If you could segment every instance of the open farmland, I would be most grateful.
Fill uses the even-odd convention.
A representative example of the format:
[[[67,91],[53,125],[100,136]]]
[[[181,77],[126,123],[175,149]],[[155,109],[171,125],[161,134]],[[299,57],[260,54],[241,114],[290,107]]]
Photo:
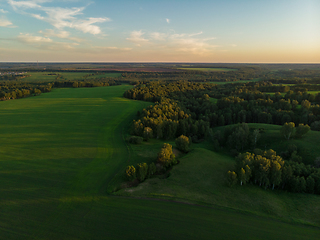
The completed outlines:
[[[238,69],[228,68],[179,68],[177,69],[184,70],[200,71],[209,72],[219,72],[234,71],[238,71]]]
[[[151,104],[146,102],[134,101],[122,98],[122,94],[129,86],[70,89],[57,89],[52,92],[36,97],[0,102],[1,119],[0,154],[1,163],[0,176],[1,187],[0,202],[0,239],[153,239],[175,239],[179,238],[190,239],[210,239],[214,236],[218,239],[238,239],[240,233],[244,238],[265,239],[275,238],[288,239],[318,239],[319,228],[286,223],[227,208],[183,204],[175,202],[146,199],[137,199],[118,197],[107,194],[107,189],[112,192],[114,185],[112,179],[121,175],[126,165],[131,162],[123,136],[123,131],[131,121],[137,111]]]
[[[122,73],[100,73],[96,75],[89,75],[93,73],[94,72],[28,72],[25,77],[21,79],[22,81],[33,82],[53,82],[59,80],[65,80],[70,81],[75,80],[79,80],[87,78],[87,79],[100,78],[109,77],[107,78],[114,77],[120,77]],[[59,79],[56,78],[59,77]]]

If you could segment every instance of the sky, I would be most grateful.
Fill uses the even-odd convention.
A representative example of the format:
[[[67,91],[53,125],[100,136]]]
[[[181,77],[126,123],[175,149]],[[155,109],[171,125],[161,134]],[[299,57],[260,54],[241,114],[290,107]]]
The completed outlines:
[[[0,62],[156,62],[191,62],[214,63],[320,63],[320,0],[226,0],[222,1],[208,0],[191,1],[187,0],[102,0],[89,1],[85,0],[0,0]]]

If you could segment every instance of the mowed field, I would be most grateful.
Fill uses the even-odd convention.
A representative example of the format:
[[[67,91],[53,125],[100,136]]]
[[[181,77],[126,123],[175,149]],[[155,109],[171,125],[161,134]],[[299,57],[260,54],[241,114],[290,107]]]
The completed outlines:
[[[96,88],[56,89],[52,92],[29,98],[0,102],[0,239],[214,239],[319,239],[319,228],[298,224],[293,224],[234,210],[213,205],[185,204],[177,202],[143,198],[128,198],[108,194],[116,185],[114,179],[119,178],[128,164],[139,159],[130,156],[132,152],[124,140],[124,133],[138,110],[151,104],[145,102],[129,100],[122,97],[123,92],[132,86],[117,86]]]

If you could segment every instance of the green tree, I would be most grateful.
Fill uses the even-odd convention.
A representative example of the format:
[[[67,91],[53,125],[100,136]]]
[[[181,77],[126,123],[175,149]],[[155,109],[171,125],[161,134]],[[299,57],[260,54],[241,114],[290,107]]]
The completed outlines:
[[[179,136],[181,137],[176,138],[175,142],[178,149],[185,153],[189,152],[189,147],[190,145],[189,138],[183,135]]]
[[[306,191],[309,193],[314,193],[315,183],[315,181],[312,176],[308,176],[306,180]]]
[[[256,147],[256,145],[261,136],[259,129],[255,129],[253,132],[251,139],[253,148],[254,150]]]
[[[228,184],[230,187],[234,186],[237,182],[237,174],[233,171],[228,171],[227,176],[227,180]]]
[[[128,166],[125,171],[127,179],[130,181],[134,180],[135,178],[136,180],[136,170],[134,166]]]
[[[286,122],[282,127],[280,131],[283,136],[285,137],[285,139],[289,140],[291,136],[292,136],[294,132],[295,126],[294,122],[290,122],[288,123]]]
[[[143,136],[144,140],[149,141],[149,139],[153,137],[153,132],[151,128],[149,127],[145,127],[143,131]]]
[[[156,172],[156,165],[153,163],[151,163],[148,168],[148,175],[149,177],[155,174]]]
[[[169,143],[164,143],[163,147],[162,148],[158,154],[158,159],[157,159],[160,164],[165,168],[167,168],[176,163],[175,156],[173,153],[172,149],[172,145],[168,144]]]
[[[148,172],[148,165],[145,163],[139,163],[137,166],[137,177],[140,182],[144,181],[146,179]]]
[[[310,129],[310,127],[306,124],[307,125],[302,124],[298,124],[300,125],[296,127],[296,129],[295,136],[299,138],[300,138],[307,133]]]
[[[270,174],[270,182],[272,185],[272,189],[274,189],[274,187],[279,185],[281,182],[281,167],[280,163],[276,161],[272,161],[271,165]]]

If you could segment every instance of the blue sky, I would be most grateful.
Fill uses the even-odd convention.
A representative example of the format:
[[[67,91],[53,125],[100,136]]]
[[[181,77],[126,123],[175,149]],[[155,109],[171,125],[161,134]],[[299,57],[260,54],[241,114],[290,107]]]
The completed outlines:
[[[120,0],[116,1],[52,0],[0,0],[0,61],[50,61],[139,62],[306,62],[320,62],[320,0],[275,0],[264,1],[260,0],[192,1],[163,0],[159,1],[146,0],[130,1]]]

